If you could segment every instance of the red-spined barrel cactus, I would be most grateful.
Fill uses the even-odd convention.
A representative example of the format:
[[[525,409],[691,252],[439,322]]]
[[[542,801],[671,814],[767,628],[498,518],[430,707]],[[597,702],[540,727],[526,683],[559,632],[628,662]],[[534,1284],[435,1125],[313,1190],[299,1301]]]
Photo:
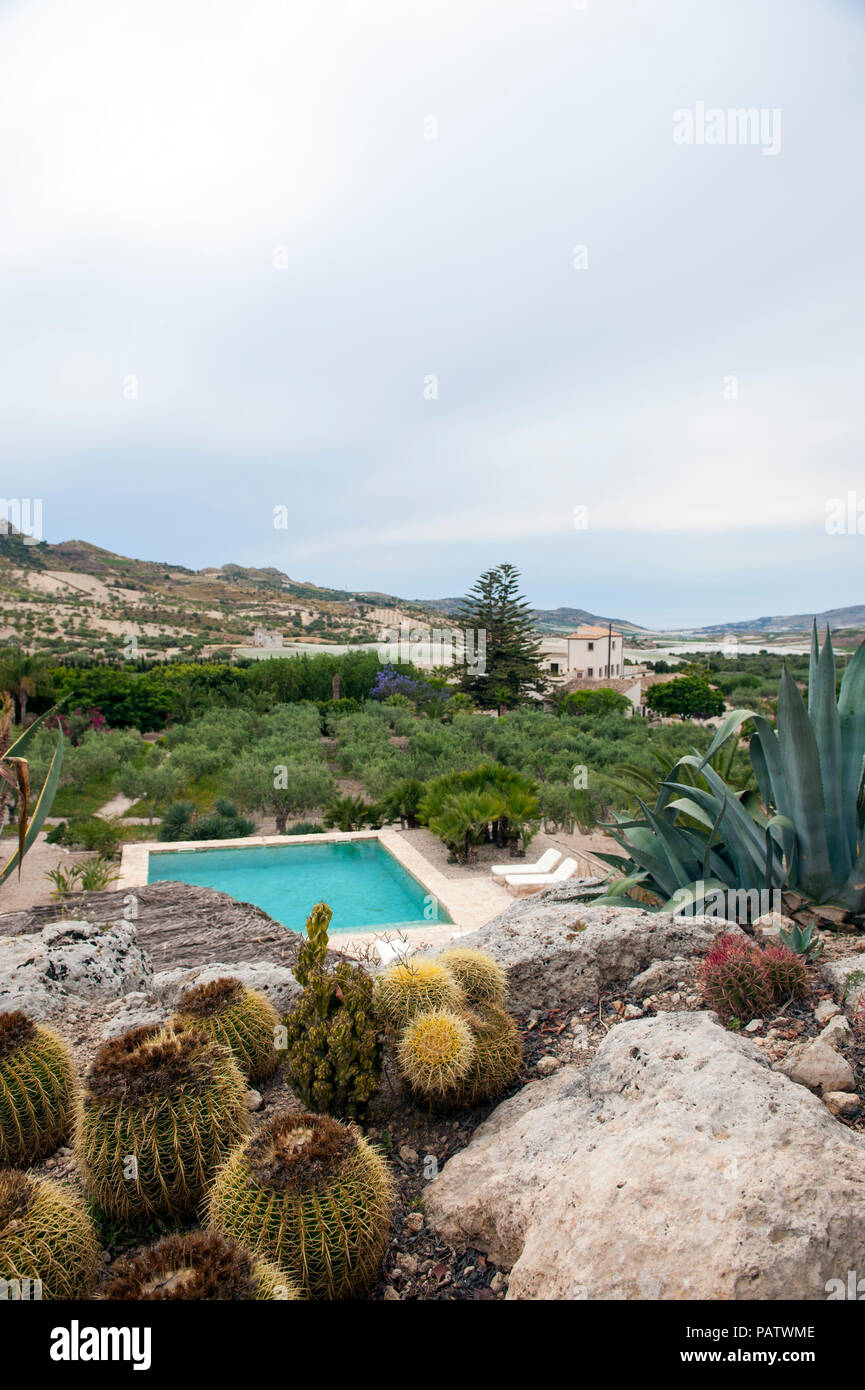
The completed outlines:
[[[745,937],[724,934],[716,939],[700,966],[699,981],[704,1001],[723,1018],[750,1019],[764,1014],[773,1004],[773,989],[767,973],[765,958],[759,947]]]

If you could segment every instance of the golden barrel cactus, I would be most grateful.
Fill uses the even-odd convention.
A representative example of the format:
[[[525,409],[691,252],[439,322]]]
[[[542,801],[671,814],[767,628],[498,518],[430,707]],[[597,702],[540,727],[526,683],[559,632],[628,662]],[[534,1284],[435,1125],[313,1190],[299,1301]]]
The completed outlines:
[[[99,1263],[99,1248],[92,1222],[81,1199],[53,1182],[34,1178],[19,1170],[0,1171],[0,1289],[3,1297],[50,1300],[87,1298],[95,1285]]]
[[[373,1282],[388,1242],[394,1186],[383,1158],[355,1129],[327,1116],[280,1113],[264,1124],[257,1134],[236,1150],[218,1174],[208,1200],[208,1225],[280,1265],[307,1296],[316,1299],[346,1299],[362,1296]]]
[[[470,1073],[475,1061],[476,1049],[471,1027],[464,1015],[448,1010],[434,1010],[414,1017],[402,1033],[397,1050],[399,1068],[413,1094],[418,1098],[431,1102],[450,1102]]]
[[[136,1255],[115,1262],[111,1279],[100,1296],[108,1301],[188,1301],[297,1300],[301,1295],[288,1276],[275,1265],[251,1254],[242,1246],[214,1231],[186,1235],[172,1234]]]
[[[246,1082],[231,1054],[199,1031],[144,1026],[102,1045],[84,1082],[76,1123],[75,1150],[88,1193],[103,1212],[130,1226],[155,1217],[176,1219],[194,1214],[216,1171],[238,1141],[247,1135],[250,1123],[245,1104]]]
[[[179,998],[177,1011],[171,1022],[174,1027],[198,1029],[213,1041],[229,1049],[241,1070],[251,1083],[263,1081],[273,1073],[278,1061],[275,1042],[279,1019],[277,1012],[264,996],[231,977],[224,977],[215,981],[190,988]]]
[[[507,978],[502,967],[488,954],[469,947],[453,947],[437,956],[438,963],[451,972],[463,990],[469,1005],[482,1005],[491,1004],[502,1008],[508,996]]]
[[[375,1001],[384,1026],[396,1030],[402,1029],[415,1015],[437,1009],[458,1010],[464,1002],[463,990],[452,973],[440,962],[423,957],[401,960],[381,973],[375,981]]]
[[[67,1047],[53,1032],[34,1023],[21,1011],[0,1013],[0,1164],[12,1166],[34,1164],[55,1150],[67,1137],[71,1128],[76,1087],[75,1070]]]

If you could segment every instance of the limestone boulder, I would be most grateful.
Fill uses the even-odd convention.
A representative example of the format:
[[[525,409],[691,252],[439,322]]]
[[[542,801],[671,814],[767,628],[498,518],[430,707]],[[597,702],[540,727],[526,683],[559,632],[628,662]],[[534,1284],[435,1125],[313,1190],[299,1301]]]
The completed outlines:
[[[280,1013],[286,1013],[303,992],[290,968],[282,964],[259,961],[237,961],[229,963],[215,963],[190,969],[177,969],[158,973],[153,977],[152,990],[157,1000],[172,1009],[182,993],[193,986],[210,983],[220,978],[229,977],[238,979],[245,985],[262,993]]]
[[[40,1020],[68,1010],[76,1003],[97,1003],[112,1000],[130,992],[146,989],[152,976],[152,964],[148,954],[138,945],[134,923],[121,919],[107,927],[80,921],[53,922],[33,933],[0,938],[0,1012],[19,1009]]]
[[[647,993],[662,986],[662,980],[678,978],[682,963],[702,956],[721,932],[740,934],[739,926],[713,917],[685,917],[630,908],[588,906],[578,901],[547,896],[517,901],[483,927],[460,938],[460,944],[490,953],[506,971],[515,1010],[582,1007],[610,988],[624,989],[651,968]],[[675,969],[662,973],[660,963],[675,962]]]
[[[498,1107],[428,1188],[424,1203],[428,1223],[452,1244],[473,1244],[510,1269],[509,1299],[768,1299],[825,1299],[827,1282],[861,1266],[865,1244],[865,1141],[833,1117],[817,1096],[771,1068],[754,1043],[721,1027],[710,1012],[665,1014],[615,1026],[587,1066],[567,1065],[547,1080],[532,1083]]]

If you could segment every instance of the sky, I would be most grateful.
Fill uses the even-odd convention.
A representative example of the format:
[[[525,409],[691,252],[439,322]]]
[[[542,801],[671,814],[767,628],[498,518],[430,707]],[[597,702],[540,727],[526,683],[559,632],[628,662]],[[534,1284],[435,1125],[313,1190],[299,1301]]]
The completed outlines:
[[[3,497],[41,499],[45,540],[77,538],[132,556],[187,565],[270,565],[320,585],[430,598],[462,594],[482,570],[507,559],[521,569],[526,596],[539,607],[572,606],[654,627],[681,627],[862,603],[865,536],[865,194],[860,167],[865,134],[865,2],[854,0],[400,0],[75,0],[0,0],[0,418]],[[853,493],[841,527],[827,519]],[[740,128],[738,108],[762,117]]]

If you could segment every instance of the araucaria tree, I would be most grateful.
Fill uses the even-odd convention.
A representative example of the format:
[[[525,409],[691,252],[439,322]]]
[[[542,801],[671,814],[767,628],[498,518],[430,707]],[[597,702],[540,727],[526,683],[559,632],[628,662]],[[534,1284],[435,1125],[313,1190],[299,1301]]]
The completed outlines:
[[[461,688],[480,705],[486,707],[519,703],[530,690],[542,690],[545,683],[540,663],[540,643],[532,625],[530,607],[519,591],[519,571],[512,565],[504,563],[483,573],[462,602],[456,620],[467,636],[466,650],[461,672]]]

